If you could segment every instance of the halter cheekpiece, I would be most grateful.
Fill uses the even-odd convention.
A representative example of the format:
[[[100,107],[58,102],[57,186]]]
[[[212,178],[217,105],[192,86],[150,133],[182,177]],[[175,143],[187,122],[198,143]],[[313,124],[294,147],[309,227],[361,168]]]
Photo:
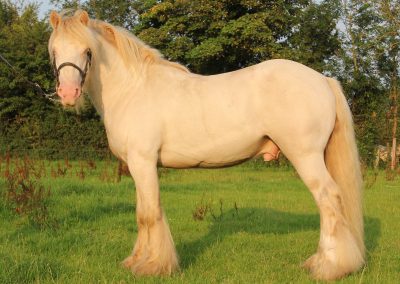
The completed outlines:
[[[53,67],[56,79],[56,88],[58,88],[60,84],[59,77],[61,69],[67,66],[73,67],[73,68],[77,69],[80,74],[81,78],[81,87],[83,87],[86,77],[88,70],[91,65],[92,56],[92,52],[89,48],[87,51],[87,58],[85,66],[83,70],[78,66],[75,64],[71,62],[65,62],[61,64],[57,68],[55,56],[53,58]]]

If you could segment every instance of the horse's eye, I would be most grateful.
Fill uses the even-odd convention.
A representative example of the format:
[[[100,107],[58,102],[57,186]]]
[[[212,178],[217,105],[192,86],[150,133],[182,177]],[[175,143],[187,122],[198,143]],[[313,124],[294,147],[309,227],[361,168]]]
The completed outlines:
[[[54,51],[52,52],[52,56],[53,64],[57,63],[56,62],[56,52]]]
[[[92,57],[92,53],[90,49],[87,49],[87,52],[86,52],[89,64],[90,64]]]

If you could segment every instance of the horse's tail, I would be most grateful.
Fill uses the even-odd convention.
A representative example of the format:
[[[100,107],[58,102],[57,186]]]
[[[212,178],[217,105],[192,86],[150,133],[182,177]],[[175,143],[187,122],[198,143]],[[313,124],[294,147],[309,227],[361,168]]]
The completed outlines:
[[[325,161],[329,172],[339,187],[342,198],[342,206],[344,217],[351,232],[355,238],[362,257],[365,257],[364,236],[362,205],[362,178],[359,157],[355,137],[351,112],[339,82],[334,79],[327,78],[330,87],[335,94],[336,102],[336,120],[334,128],[325,151]]]

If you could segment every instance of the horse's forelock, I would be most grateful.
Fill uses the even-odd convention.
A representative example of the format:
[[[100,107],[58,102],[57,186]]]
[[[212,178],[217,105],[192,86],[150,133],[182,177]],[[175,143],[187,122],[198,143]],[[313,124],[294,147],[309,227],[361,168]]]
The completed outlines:
[[[90,23],[92,20],[89,21],[88,25],[83,24],[80,19],[82,13],[81,9],[73,13],[73,10],[67,9],[69,10],[64,10],[60,13],[61,21],[57,28],[53,32],[50,38],[49,47],[51,47],[53,43],[54,37],[57,35],[65,35],[74,39],[75,39],[81,43],[86,45],[92,49],[95,49],[95,45],[94,43],[95,39],[93,34],[90,30]]]

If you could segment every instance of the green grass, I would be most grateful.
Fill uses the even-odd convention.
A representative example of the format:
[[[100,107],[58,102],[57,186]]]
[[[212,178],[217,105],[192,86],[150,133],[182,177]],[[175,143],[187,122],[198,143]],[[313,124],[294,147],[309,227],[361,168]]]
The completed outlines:
[[[43,230],[33,226],[26,218],[15,214],[3,206],[0,210],[0,283],[112,283],[264,283],[304,283],[313,282],[306,271],[300,267],[301,263],[316,250],[319,234],[319,215],[311,195],[293,171],[287,169],[263,168],[246,165],[232,168],[213,170],[161,170],[161,196],[180,259],[181,271],[170,277],[154,277],[136,278],[120,266],[120,262],[131,253],[137,232],[135,220],[135,194],[133,182],[127,176],[119,183],[108,183],[100,181],[101,169],[88,171],[83,181],[72,174],[57,178],[47,177],[41,181],[52,190],[48,207],[53,224]],[[375,184],[365,191],[365,225],[368,262],[364,270],[343,279],[342,283],[398,283],[400,276],[400,192],[399,179],[389,182],[384,180],[384,173],[380,173]],[[192,216],[196,206],[210,204],[215,218],[208,214],[203,221],[195,221]],[[4,191],[6,184],[4,179],[0,177],[0,188]]]

